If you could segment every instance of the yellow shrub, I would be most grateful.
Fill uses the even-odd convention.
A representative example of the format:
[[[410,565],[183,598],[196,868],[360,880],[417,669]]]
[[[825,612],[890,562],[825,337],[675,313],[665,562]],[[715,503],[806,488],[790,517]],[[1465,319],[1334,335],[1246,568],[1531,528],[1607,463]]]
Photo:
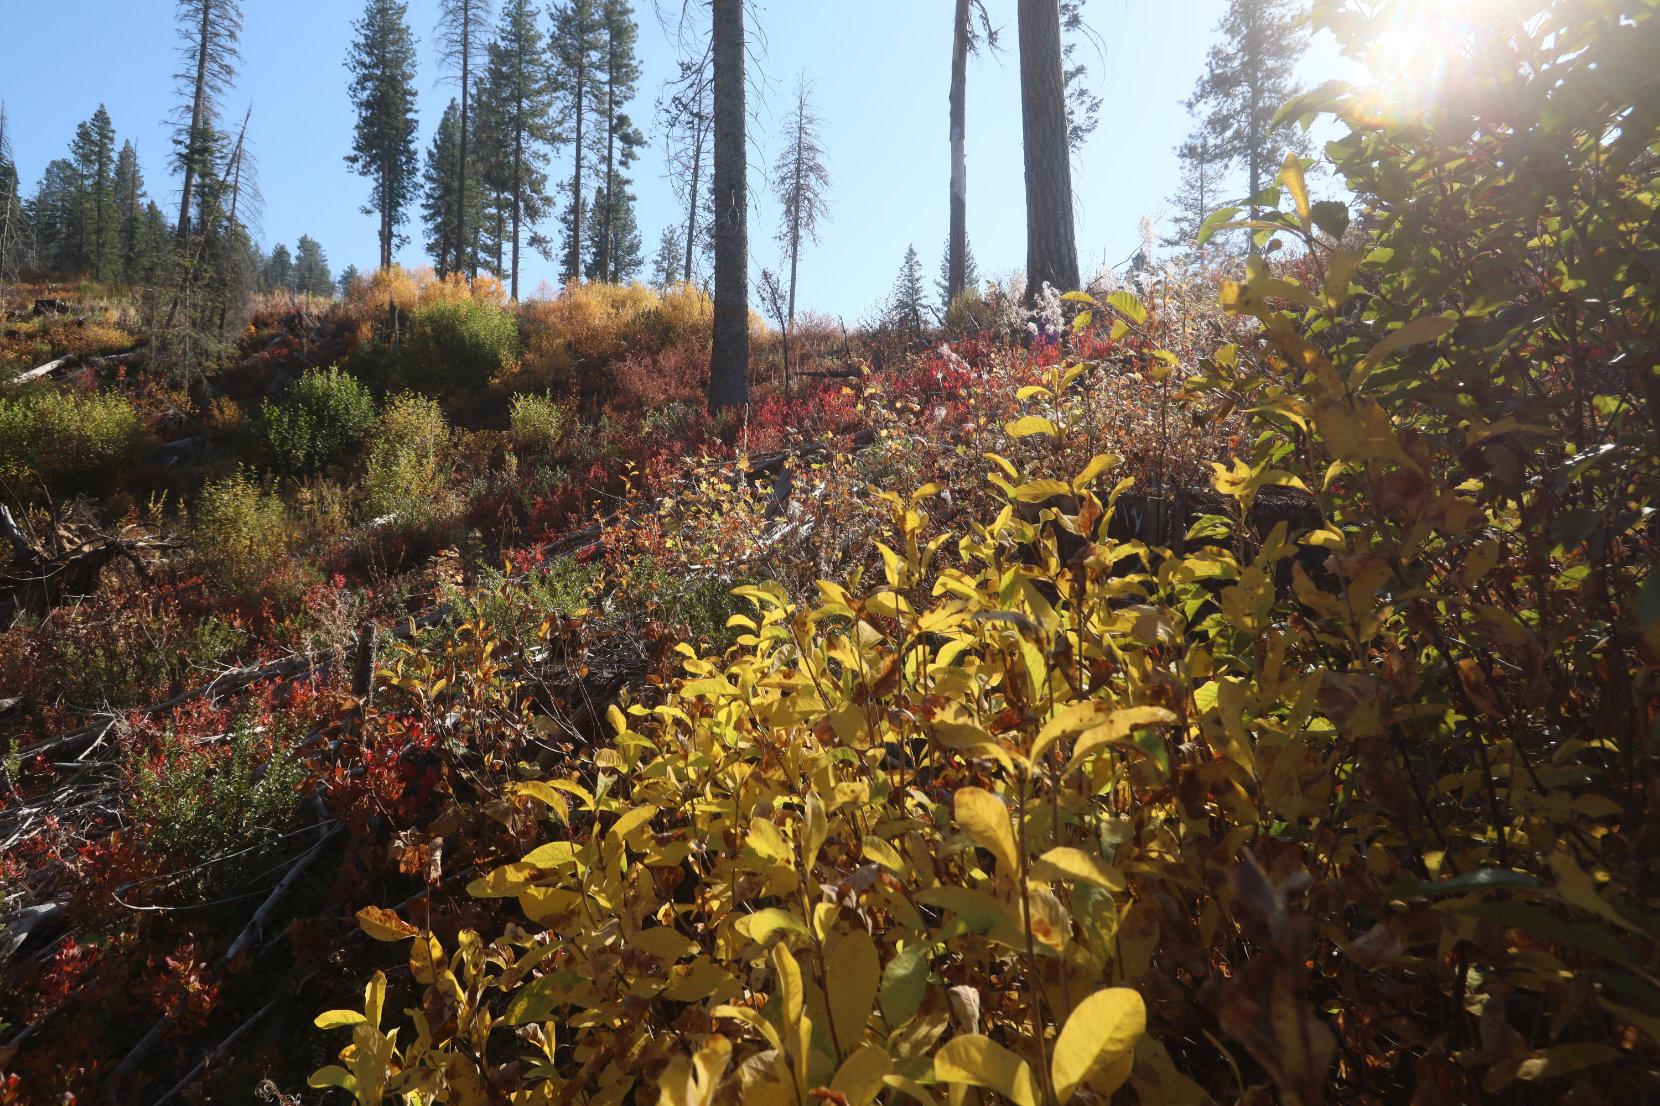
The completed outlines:
[[[624,286],[597,284],[570,285],[556,298],[537,298],[522,304],[520,316],[525,352],[522,368],[498,382],[516,391],[579,388],[584,382],[583,373],[593,373],[631,357],[649,355],[676,346],[706,342],[713,315],[712,300],[702,291],[690,286],[675,287],[662,294],[639,284]]]

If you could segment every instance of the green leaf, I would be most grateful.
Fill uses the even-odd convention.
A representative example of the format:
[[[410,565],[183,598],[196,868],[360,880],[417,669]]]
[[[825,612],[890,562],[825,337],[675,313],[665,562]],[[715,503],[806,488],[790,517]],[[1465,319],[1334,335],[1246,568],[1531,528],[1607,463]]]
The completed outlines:
[[[1145,325],[1148,317],[1147,311],[1140,298],[1127,291],[1121,290],[1111,293],[1107,300],[1108,305],[1117,311],[1133,324],[1137,326]]]
[[[1341,238],[1347,231],[1351,218],[1348,206],[1340,201],[1328,200],[1314,203],[1311,209],[1313,223],[1316,228],[1335,239]]]
[[[879,998],[884,1018],[891,1029],[896,1029],[910,1020],[920,1007],[925,996],[930,962],[939,945],[924,942],[909,945],[890,960],[883,972]]]

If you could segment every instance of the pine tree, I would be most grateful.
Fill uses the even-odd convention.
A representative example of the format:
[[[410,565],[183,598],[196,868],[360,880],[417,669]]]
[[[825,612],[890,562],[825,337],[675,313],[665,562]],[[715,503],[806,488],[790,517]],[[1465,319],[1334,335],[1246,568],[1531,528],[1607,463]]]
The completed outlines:
[[[715,293],[708,402],[711,413],[750,405],[749,361],[748,208],[746,127],[745,0],[712,0],[711,32],[714,93],[714,189]]]
[[[457,146],[455,156],[455,191],[453,201],[455,212],[456,240],[462,247],[460,266],[469,276],[476,275],[478,259],[475,243],[476,223],[473,223],[476,185],[470,142],[473,113],[472,99],[475,82],[475,67],[483,55],[490,12],[490,0],[439,0],[439,21],[437,30],[440,65],[452,71],[461,91],[457,120]]]
[[[80,179],[73,164],[65,159],[56,159],[48,164],[34,195],[28,203],[29,222],[32,227],[40,266],[47,272],[61,274],[72,272],[78,267],[76,232],[81,191]]]
[[[774,167],[775,196],[780,204],[782,217],[777,239],[786,251],[789,262],[787,301],[782,352],[787,390],[791,379],[790,351],[798,296],[801,251],[804,240],[819,243],[821,226],[828,218],[829,171],[826,167],[822,136],[822,123],[812,103],[812,88],[803,74],[798,80],[798,88],[792,113],[785,122],[786,144]]]
[[[349,299],[357,290],[363,281],[363,275],[355,265],[348,265],[338,278],[336,284],[339,295],[342,299]]]
[[[264,262],[261,275],[261,287],[267,292],[296,290],[294,261],[291,253],[286,245],[278,243]]]
[[[553,116],[554,88],[545,70],[544,44],[531,0],[505,0],[496,42],[490,51],[489,80],[492,126],[491,185],[507,198],[510,288],[512,299],[520,297],[521,249],[527,245],[545,256],[551,256],[551,242],[536,229],[550,211],[547,167],[552,148],[560,138]]]
[[[309,236],[302,235],[299,239],[293,265],[293,285],[298,294],[332,298],[335,289],[326,256],[320,244]]]
[[[460,106],[458,100],[452,99],[442,116],[425,160],[423,212],[427,235],[427,249],[440,276],[466,271],[476,260],[476,240],[465,244],[461,241],[459,162]],[[469,223],[476,229],[479,223],[475,194],[469,214]]]
[[[70,153],[80,185],[75,222],[77,268],[84,269],[95,281],[113,280],[119,269],[118,231],[119,223],[115,184],[116,156],[114,127],[106,108],[101,104],[93,117],[78,126]]]
[[[636,92],[641,70],[637,55],[638,28],[629,0],[601,0],[601,20],[604,41],[600,82],[604,90],[603,128],[605,145],[602,182],[605,193],[604,211],[595,211],[595,221],[603,224],[603,233],[596,238],[600,250],[593,267],[606,279],[619,284],[623,278],[616,254],[622,244],[619,223],[633,215],[628,210],[634,201],[626,171],[638,157],[645,140],[623,109]]]
[[[651,282],[653,287],[662,291],[684,282],[684,258],[682,237],[677,226],[664,227],[660,240],[659,248],[652,262]]]
[[[1176,149],[1182,166],[1179,190],[1171,201],[1174,208],[1170,231],[1160,244],[1184,250],[1197,250],[1197,234],[1208,216],[1221,205],[1223,197],[1225,161],[1218,157],[1208,135],[1201,130]]]
[[[945,254],[942,258],[939,280],[936,284],[936,291],[939,296],[942,313],[949,311],[951,304],[962,291],[972,291],[979,289],[981,278],[971,244],[965,241],[963,245],[963,277],[962,289],[956,294],[952,294],[952,269],[951,243],[948,238]]]
[[[564,230],[561,263],[562,278],[567,284],[583,277],[582,255],[587,241],[586,173],[605,130],[595,126],[595,117],[604,113],[605,100],[602,79],[605,39],[600,0],[565,0],[554,8],[554,30],[549,46],[555,77],[556,109],[558,116],[568,121],[571,129],[573,172],[566,189],[567,206],[560,219]]]
[[[908,248],[887,305],[886,320],[889,325],[921,334],[926,327],[924,278],[920,257],[914,245]]]
[[[21,195],[21,182],[14,158],[8,115],[4,104],[0,102],[0,291],[6,283],[18,280],[23,269],[33,261],[33,237]]]
[[[587,280],[621,284],[630,283],[645,265],[635,209],[636,196],[627,190],[622,181],[615,181],[611,188],[597,187],[591,204],[590,239],[586,272]]]
[[[1027,298],[1036,298],[1047,285],[1064,292],[1078,288],[1079,279],[1070,155],[1071,149],[1061,36],[1060,0],[1017,0],[1027,212]]]
[[[182,241],[189,235],[191,214],[199,184],[215,177],[225,142],[218,128],[221,99],[235,79],[240,55],[237,44],[242,30],[241,0],[178,0],[176,14],[181,42],[181,54],[189,64],[175,76],[177,89],[187,102],[181,106],[174,139],[174,166],[183,176],[177,234]]]
[[[357,35],[345,62],[352,77],[349,92],[357,113],[352,150],[345,160],[352,168],[372,182],[371,197],[361,212],[378,217],[381,268],[390,267],[396,250],[408,240],[399,230],[407,218],[407,210],[418,191],[416,62],[416,42],[408,23],[408,5],[402,0],[368,0],[362,18],[353,25]]]
[[[136,149],[130,141],[124,143],[117,158],[114,174],[114,197],[117,219],[115,278],[123,284],[133,284],[140,280],[149,263],[147,244],[144,238],[145,198],[143,177]]]
[[[1290,120],[1274,123],[1279,107],[1301,90],[1293,75],[1307,47],[1303,0],[1232,0],[1217,29],[1222,40],[1209,51],[1206,72],[1186,105],[1199,121],[1200,135],[1220,163],[1245,168],[1246,202],[1255,216],[1257,208],[1253,198],[1268,185],[1287,151],[1303,149],[1302,134]]]

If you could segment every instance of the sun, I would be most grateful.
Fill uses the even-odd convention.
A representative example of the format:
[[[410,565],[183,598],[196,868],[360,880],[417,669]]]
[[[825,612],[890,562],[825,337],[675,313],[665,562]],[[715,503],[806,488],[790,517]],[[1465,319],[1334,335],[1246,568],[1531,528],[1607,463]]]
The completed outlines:
[[[1379,98],[1403,118],[1417,117],[1437,108],[1451,106],[1464,91],[1484,82],[1493,62],[1492,50],[1500,36],[1494,33],[1515,22],[1515,0],[1383,0],[1372,17],[1373,32],[1355,55],[1373,78]]]

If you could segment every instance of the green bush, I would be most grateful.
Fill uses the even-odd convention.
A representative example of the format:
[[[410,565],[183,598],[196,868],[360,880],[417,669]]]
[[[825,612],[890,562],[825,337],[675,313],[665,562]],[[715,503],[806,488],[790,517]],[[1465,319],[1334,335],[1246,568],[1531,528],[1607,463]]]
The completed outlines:
[[[62,674],[65,700],[79,709],[132,709],[173,696],[232,658],[244,637],[235,627],[217,617],[190,618],[174,604],[157,604],[138,610],[123,610],[115,618],[86,625],[74,624],[58,633],[51,644],[54,671]]]
[[[573,423],[571,411],[554,400],[548,395],[522,394],[514,397],[511,406],[510,418],[512,434],[515,444],[529,456],[550,455],[563,442]]]
[[[159,755],[141,760],[132,770],[130,813],[153,854],[202,866],[186,883],[171,886],[172,894],[202,895],[236,883],[236,872],[249,870],[244,864],[214,864],[268,844],[293,823],[305,767],[284,736],[266,739],[245,722],[238,723],[225,749],[199,749],[175,737],[166,738]]]
[[[109,394],[79,395],[55,391],[44,391],[13,399],[0,398],[0,480],[20,489],[42,488],[54,494],[100,491],[121,469],[137,460],[147,446],[147,437],[134,407],[122,396]]]
[[[261,456],[274,470],[291,475],[311,474],[343,460],[360,444],[375,422],[375,409],[372,397],[360,381],[336,368],[306,372],[282,402],[268,405],[261,411],[255,429]]]
[[[450,428],[437,402],[417,395],[402,395],[391,400],[376,424],[370,441],[363,486],[363,510],[372,519],[394,514],[405,520],[429,515],[439,498],[449,451]]]
[[[193,530],[199,555],[213,570],[219,581],[234,588],[252,588],[264,583],[286,558],[291,537],[288,514],[281,498],[241,471],[205,486],[197,507]]]
[[[493,375],[516,362],[520,354],[519,324],[511,308],[474,300],[458,300],[433,303],[422,308],[412,317],[397,370],[402,384],[422,393],[440,396],[487,384]]]

